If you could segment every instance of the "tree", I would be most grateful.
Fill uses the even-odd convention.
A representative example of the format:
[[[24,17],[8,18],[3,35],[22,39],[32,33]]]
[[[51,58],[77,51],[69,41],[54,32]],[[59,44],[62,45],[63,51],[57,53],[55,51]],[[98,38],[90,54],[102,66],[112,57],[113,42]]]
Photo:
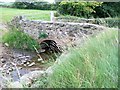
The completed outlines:
[[[45,2],[47,1],[41,0],[15,0],[15,2]]]
[[[13,5],[13,7],[21,9],[34,9],[47,10],[56,10],[57,6],[55,4],[51,4],[46,1],[42,0],[29,0],[23,1],[25,0],[16,0]]]
[[[54,0],[56,4],[57,3],[62,1],[64,0]]]

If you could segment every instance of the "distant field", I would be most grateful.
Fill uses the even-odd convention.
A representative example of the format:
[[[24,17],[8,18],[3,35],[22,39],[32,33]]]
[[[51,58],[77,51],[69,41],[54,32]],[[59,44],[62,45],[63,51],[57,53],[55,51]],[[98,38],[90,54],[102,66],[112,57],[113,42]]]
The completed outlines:
[[[50,11],[48,10],[33,10],[29,9],[31,10],[25,9],[21,9],[7,8],[2,8],[1,6],[0,11],[1,12],[0,19],[1,22],[6,22],[10,21],[13,17],[19,15],[23,15],[27,17],[28,19],[33,20],[50,20]]]

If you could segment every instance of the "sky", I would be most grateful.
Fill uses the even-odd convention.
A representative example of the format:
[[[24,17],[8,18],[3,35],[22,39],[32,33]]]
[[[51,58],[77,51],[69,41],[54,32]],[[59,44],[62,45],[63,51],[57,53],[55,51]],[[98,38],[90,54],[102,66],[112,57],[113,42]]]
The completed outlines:
[[[0,0],[0,2],[14,2],[16,0]],[[43,0],[45,1],[49,1],[47,2],[53,3],[55,1],[53,0]]]

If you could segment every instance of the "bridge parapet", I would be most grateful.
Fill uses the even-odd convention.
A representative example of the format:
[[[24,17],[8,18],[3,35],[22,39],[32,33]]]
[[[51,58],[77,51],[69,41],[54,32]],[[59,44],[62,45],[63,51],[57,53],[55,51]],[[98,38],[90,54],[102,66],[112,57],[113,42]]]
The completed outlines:
[[[89,35],[92,35],[100,31],[104,30],[105,27],[104,26],[100,26],[95,24],[84,23],[80,23],[64,22],[54,22],[48,21],[32,20],[28,20],[24,18],[26,17],[20,16],[16,16],[18,17],[14,17],[11,22],[14,26],[19,27],[26,33],[31,36],[35,39],[38,39],[40,34],[41,33],[45,33],[49,36],[45,39],[51,39],[57,42],[59,43],[57,44],[61,44],[65,43],[68,44],[69,42],[74,41],[81,38],[85,37]]]

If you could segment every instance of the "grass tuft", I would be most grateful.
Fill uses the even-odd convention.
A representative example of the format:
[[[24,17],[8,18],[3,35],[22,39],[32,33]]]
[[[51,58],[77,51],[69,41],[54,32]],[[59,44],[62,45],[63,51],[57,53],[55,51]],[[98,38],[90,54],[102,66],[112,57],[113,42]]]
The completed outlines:
[[[6,43],[10,46],[8,47],[19,49],[25,50],[29,50],[34,51],[33,44],[38,50],[39,46],[38,42],[33,39],[33,38],[21,31],[15,28],[12,28],[8,31],[10,32],[8,32],[4,35],[2,39],[3,43]]]

